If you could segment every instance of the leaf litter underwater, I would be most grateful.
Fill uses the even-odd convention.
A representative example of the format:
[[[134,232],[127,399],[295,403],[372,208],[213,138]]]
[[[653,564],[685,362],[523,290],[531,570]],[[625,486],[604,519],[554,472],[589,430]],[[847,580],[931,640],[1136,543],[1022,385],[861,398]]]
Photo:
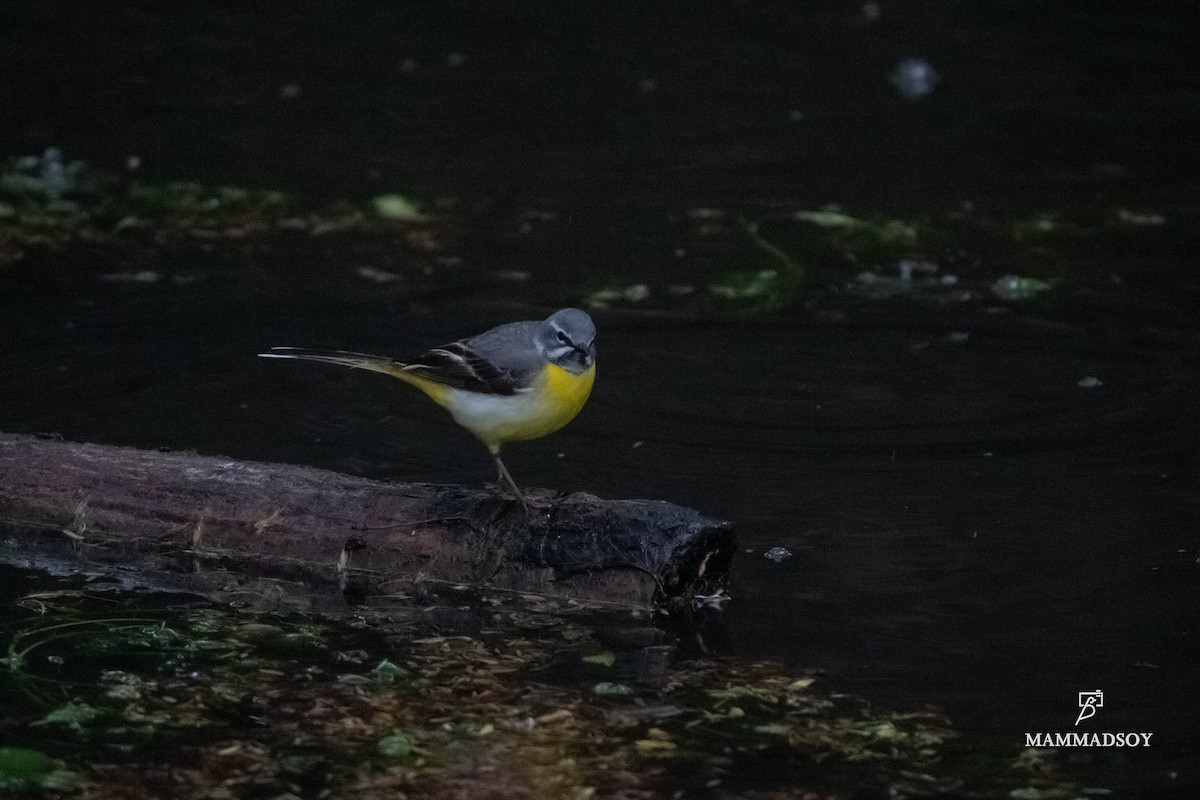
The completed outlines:
[[[1005,796],[1015,789],[1036,788],[1044,798],[1078,793],[1046,760],[1025,753],[974,754],[946,719],[933,712],[892,713],[826,686],[819,676],[793,673],[775,664],[691,653],[646,619],[552,614],[528,606],[480,602],[453,625],[432,609],[390,610],[386,617],[333,621],[238,613],[183,596],[125,592],[101,582],[56,581],[10,570],[8,585],[25,591],[9,601],[20,609],[3,630],[6,717],[0,724],[0,739],[21,744],[0,749],[0,782],[9,797],[145,798],[342,797],[636,798],[664,796],[730,797]]]

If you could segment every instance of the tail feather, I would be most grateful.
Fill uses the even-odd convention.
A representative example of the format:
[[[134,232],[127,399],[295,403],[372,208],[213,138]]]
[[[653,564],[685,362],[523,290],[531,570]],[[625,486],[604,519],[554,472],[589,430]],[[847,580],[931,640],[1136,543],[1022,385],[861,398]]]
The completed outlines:
[[[273,347],[269,353],[258,353],[259,357],[304,360],[338,365],[352,368],[363,369],[398,376],[402,373],[406,365],[386,357],[346,351],[312,349],[289,347]]]

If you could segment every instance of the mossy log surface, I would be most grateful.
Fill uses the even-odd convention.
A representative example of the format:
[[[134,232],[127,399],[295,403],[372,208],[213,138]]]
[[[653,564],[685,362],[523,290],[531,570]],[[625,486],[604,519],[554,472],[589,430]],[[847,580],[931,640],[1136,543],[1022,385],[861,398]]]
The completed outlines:
[[[731,526],[684,507],[654,500],[606,500],[582,493],[531,492],[531,510],[492,492],[458,486],[381,482],[308,467],[232,460],[183,452],[164,452],[0,434],[0,562],[55,571],[94,572],[137,586],[178,589],[245,603],[332,609],[415,600],[465,588],[548,596],[574,602],[646,608],[721,592],[736,544]]]

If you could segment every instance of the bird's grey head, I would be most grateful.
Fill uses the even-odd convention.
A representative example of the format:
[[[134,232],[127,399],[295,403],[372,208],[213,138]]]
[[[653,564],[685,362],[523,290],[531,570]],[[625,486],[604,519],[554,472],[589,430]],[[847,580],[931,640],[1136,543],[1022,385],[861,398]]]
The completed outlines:
[[[595,346],[596,329],[592,320],[586,312],[573,308],[565,308],[555,312],[543,322],[537,336],[537,340],[539,347],[548,360],[573,373],[577,374],[587,371],[594,363],[596,351]]]

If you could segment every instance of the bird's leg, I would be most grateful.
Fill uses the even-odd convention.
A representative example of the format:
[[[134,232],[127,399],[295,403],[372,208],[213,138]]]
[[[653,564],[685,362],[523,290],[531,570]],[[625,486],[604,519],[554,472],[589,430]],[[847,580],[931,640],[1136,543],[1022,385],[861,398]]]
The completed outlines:
[[[520,490],[503,463],[498,453],[491,453],[498,470],[498,483],[508,489],[527,510],[530,507],[529,502]]]

